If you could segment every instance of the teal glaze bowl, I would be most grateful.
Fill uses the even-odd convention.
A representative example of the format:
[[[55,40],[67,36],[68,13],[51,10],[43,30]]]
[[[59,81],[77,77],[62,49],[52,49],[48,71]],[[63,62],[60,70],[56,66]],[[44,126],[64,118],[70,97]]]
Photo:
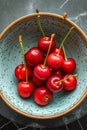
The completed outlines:
[[[69,29],[69,28],[73,26],[75,27],[74,29],[68,38],[65,42],[66,53],[68,57],[69,56],[73,57],[76,61],[77,65],[75,74],[76,72],[78,75],[77,82],[77,86],[75,90],[69,93],[64,91],[54,94],[54,96],[52,102],[46,106],[42,107],[34,103],[33,98],[30,98],[25,100],[21,98],[18,94],[17,89],[17,84],[18,82],[14,75],[14,70],[17,65],[23,62],[23,59],[22,59],[20,47],[18,43],[18,36],[21,34],[23,37],[23,43],[25,50],[25,52],[30,48],[37,45],[38,38],[43,34],[41,34],[37,24],[37,14],[31,14],[23,17],[15,21],[7,27],[3,31],[0,35],[0,96],[7,105],[15,111],[23,115],[31,118],[40,119],[49,119],[58,117],[68,113],[79,105],[87,95],[87,37],[83,31],[75,24],[67,18],[64,19],[64,16],[62,16],[55,14],[43,12],[44,13],[40,13],[41,18],[41,22],[46,35],[50,35],[53,33],[57,34],[56,35],[55,39],[57,44],[59,45],[60,41],[65,35]],[[63,21],[63,26],[61,24]],[[61,27],[61,25],[62,26],[62,30]]]

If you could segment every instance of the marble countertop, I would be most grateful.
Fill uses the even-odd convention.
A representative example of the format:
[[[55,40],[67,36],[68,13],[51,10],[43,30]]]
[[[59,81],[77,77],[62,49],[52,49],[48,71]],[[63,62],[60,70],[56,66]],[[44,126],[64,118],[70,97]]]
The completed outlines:
[[[36,8],[43,12],[50,12],[62,15],[65,12],[67,12],[68,16],[68,18],[74,22],[87,34],[87,0],[67,0],[31,0],[7,0],[0,0],[0,33],[2,32],[5,27],[15,20],[25,15],[32,13],[34,13]],[[66,115],[55,119],[49,120],[37,120],[28,118],[21,115],[17,113],[12,110],[0,99],[0,114],[5,117],[12,121],[14,121],[18,123],[25,123],[25,125],[33,126],[38,127],[43,127],[48,126],[50,127],[54,125],[55,127],[58,126],[62,125],[67,124],[76,120],[79,119],[85,115],[87,115],[87,97],[78,107],[71,112]]]

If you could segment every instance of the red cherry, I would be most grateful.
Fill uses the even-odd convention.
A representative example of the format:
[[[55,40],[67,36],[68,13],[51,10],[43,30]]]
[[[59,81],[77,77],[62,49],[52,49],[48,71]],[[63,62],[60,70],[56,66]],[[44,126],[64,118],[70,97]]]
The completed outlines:
[[[50,103],[53,97],[52,91],[51,93],[47,88],[42,86],[42,87],[37,88],[34,93],[34,99],[35,103],[39,105],[44,106]]]
[[[26,68],[25,70],[24,64],[21,64],[16,67],[14,72],[17,79],[25,81],[26,79],[26,72],[27,70],[27,74],[28,78],[30,78],[32,74],[32,71],[30,67],[26,66]]]
[[[23,98],[27,98],[31,96],[34,90],[34,87],[32,82],[26,82],[23,81],[19,82],[19,83],[17,87],[18,92],[21,97]]]
[[[39,79],[34,75],[32,77],[32,81],[36,87],[38,87],[44,84],[44,81]]]
[[[27,64],[32,67],[36,66],[36,65],[41,63],[42,61],[42,56],[43,58],[42,53],[37,47],[34,47],[32,48],[28,51],[25,53],[25,59]]]
[[[64,52],[62,48],[59,50],[59,47],[55,47],[53,51],[53,53],[54,53],[58,54],[59,51],[59,55],[62,55],[60,56],[64,57]]]
[[[63,81],[63,86],[64,90],[69,91],[71,91],[75,89],[77,84],[77,80],[75,76],[71,74],[72,75],[69,74],[63,77],[66,79]]]
[[[60,55],[54,54],[56,53],[52,53],[48,55],[47,59],[47,63],[49,67],[53,69],[57,69],[61,68],[62,65],[64,61],[63,57]]]
[[[47,37],[43,37],[39,38],[38,43],[38,47],[43,53],[47,53],[51,39],[51,37],[45,36]],[[50,47],[50,52],[54,50],[55,46],[55,42],[56,41],[52,40],[51,49]]]
[[[42,64],[37,65],[34,69],[34,74],[38,79],[43,80],[47,80],[50,75],[50,68],[47,66],[46,65],[47,58],[50,51],[53,39],[55,35],[56,34],[52,34],[51,37],[48,48],[46,56],[44,60],[44,63]]]
[[[65,71],[65,73],[69,74],[73,73],[76,67],[76,61],[72,58],[67,58],[67,60],[64,60],[63,64],[62,65],[62,69],[64,73]]]
[[[27,67],[25,60],[24,53],[24,48],[22,42],[22,35],[19,35],[19,39],[18,37],[20,45],[22,52],[22,53],[24,64],[22,64],[16,67],[15,72],[16,77],[22,80],[26,79],[24,80],[26,81],[23,81],[19,82],[17,88],[19,95],[23,98],[27,98],[31,96],[33,92],[34,88],[33,83],[32,82],[28,82],[29,75],[30,77],[31,75],[31,70],[28,70],[31,68]]]
[[[55,75],[60,78],[62,78],[63,74],[63,72],[59,69],[57,70],[51,70],[51,76]]]
[[[44,66],[43,64],[41,64],[37,65],[34,69],[34,74],[37,78],[41,80],[45,80],[48,79],[49,75],[50,77],[50,70],[48,66]]]
[[[47,88],[51,91],[55,93],[61,91],[63,89],[63,85],[62,82],[58,82],[62,79],[55,75],[53,76],[52,76],[48,79],[47,84]]]

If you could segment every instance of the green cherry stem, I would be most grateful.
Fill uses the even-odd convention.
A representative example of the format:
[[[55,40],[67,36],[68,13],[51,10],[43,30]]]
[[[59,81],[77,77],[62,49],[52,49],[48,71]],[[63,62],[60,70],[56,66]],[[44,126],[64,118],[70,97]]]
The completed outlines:
[[[63,29],[65,20],[67,16],[67,14],[68,13],[64,12],[61,25],[60,27],[59,34],[61,34]],[[66,61],[67,59],[64,46],[62,46],[62,48],[64,52],[64,57]],[[62,38],[60,38],[60,41],[62,41]]]
[[[61,49],[63,46],[65,41],[68,37],[74,28],[74,26],[70,28],[63,40],[60,45],[58,53],[59,54]]]
[[[60,82],[62,82],[68,79],[69,78],[74,77],[72,76],[77,77],[79,75],[77,74],[72,74],[74,75],[70,75],[66,77],[65,78],[60,80],[56,82],[55,82],[57,86]]]
[[[62,47],[64,54],[64,59],[67,60],[66,52],[65,51],[65,47],[64,46]]]
[[[36,9],[37,16],[37,20],[39,28],[43,36],[44,38],[45,36],[45,34],[42,27],[40,17],[39,11],[40,10]]]
[[[22,41],[23,43],[22,39],[22,35],[19,35],[19,38],[18,38],[20,45],[22,53],[23,60],[26,73],[26,82],[28,82],[28,76],[26,67],[26,63],[24,55],[24,49],[23,45]]]
[[[55,35],[54,32],[51,36],[51,38],[48,50],[45,58],[43,66],[47,65],[46,64],[46,61],[50,51],[53,39]]]

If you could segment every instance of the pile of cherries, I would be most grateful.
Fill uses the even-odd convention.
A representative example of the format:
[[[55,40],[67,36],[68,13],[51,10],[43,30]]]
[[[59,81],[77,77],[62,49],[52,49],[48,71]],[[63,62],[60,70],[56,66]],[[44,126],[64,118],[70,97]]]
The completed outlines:
[[[76,88],[77,84],[77,74],[74,74],[74,72],[76,68],[76,61],[71,57],[66,58],[66,55],[64,47],[64,43],[66,39],[72,31],[73,27],[72,27],[67,34],[60,45],[61,46],[57,46],[55,41],[54,38],[55,35],[53,34],[50,36],[43,36],[39,38],[37,46],[35,47],[30,48],[25,54],[22,42],[22,37],[20,34],[19,38],[19,42],[21,47],[23,59],[24,63],[19,65],[15,68],[14,73],[16,77],[20,82],[19,82],[17,87],[18,93],[21,97],[25,99],[30,97],[34,97],[33,98],[36,104],[43,106],[46,105],[52,101],[53,95],[54,94],[60,92],[61,90],[70,91],[74,90]]]

